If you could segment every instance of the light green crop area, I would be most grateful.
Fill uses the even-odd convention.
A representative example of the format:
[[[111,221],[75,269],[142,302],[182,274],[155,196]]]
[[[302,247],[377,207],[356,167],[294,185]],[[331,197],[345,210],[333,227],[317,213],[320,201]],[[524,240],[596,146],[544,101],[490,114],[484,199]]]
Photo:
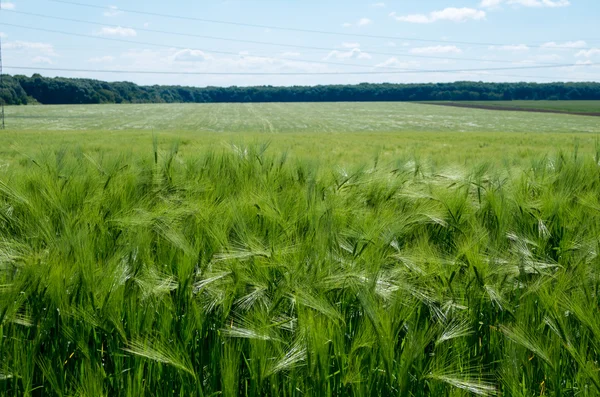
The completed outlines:
[[[397,103],[318,103],[230,104],[104,105],[7,107],[7,117],[11,129],[18,131],[102,131],[138,130],[167,132],[262,133],[316,133],[409,132],[513,132],[528,133],[545,132],[600,133],[599,120],[592,117],[576,120],[568,116],[555,114],[530,114],[489,112],[469,109],[442,108],[425,104]]]
[[[0,396],[405,396],[594,396],[600,394],[600,255],[600,150],[596,118],[485,111],[406,104],[315,104],[24,107],[7,109],[9,130],[0,132]]]
[[[8,129],[0,135],[0,152],[6,162],[43,149],[78,148],[86,152],[113,151],[146,153],[155,134],[162,143],[178,141],[182,155],[209,148],[222,148],[231,144],[270,143],[273,151],[286,151],[289,155],[343,165],[372,161],[376,157],[385,162],[394,162],[401,158],[416,158],[433,165],[468,164],[484,161],[511,164],[519,164],[529,159],[562,149],[570,151],[574,148],[591,155],[600,129],[599,119],[592,117],[574,117],[569,115],[487,111],[405,103],[352,103],[278,104],[210,104],[63,106],[9,107],[6,111]]]

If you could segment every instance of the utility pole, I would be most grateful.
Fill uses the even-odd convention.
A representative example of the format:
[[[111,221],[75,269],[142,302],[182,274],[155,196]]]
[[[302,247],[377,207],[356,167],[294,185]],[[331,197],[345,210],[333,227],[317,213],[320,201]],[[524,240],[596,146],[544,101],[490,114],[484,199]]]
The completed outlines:
[[[4,101],[4,97],[0,98],[0,129],[5,129],[5,120]],[[4,88],[3,70],[2,67],[2,35],[0,35],[0,90],[3,90]],[[1,10],[1,5],[2,3],[0,1],[0,12]]]

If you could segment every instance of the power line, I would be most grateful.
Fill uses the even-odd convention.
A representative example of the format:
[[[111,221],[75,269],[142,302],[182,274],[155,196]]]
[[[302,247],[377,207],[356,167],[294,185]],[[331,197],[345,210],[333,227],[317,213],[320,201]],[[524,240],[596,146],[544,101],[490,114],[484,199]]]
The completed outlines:
[[[289,73],[290,75],[333,74],[376,74],[395,74],[418,73],[442,73],[456,71],[488,71],[511,70],[538,69],[588,66],[597,65],[594,63],[588,64],[561,64],[530,66],[491,68],[483,68],[448,70],[430,70],[416,69],[398,68],[390,66],[376,67],[380,69],[393,69],[396,71],[383,72],[385,71],[369,72],[319,72]],[[80,37],[142,45],[146,45],[172,49],[195,50],[207,53],[211,53],[231,55],[239,57],[239,53],[224,51],[194,48],[145,42],[116,38],[112,38],[47,29],[26,26],[14,24],[0,23],[0,25],[22,28],[30,30],[61,34],[69,36]],[[334,62],[282,58],[258,56],[249,56],[252,58],[260,58],[270,60],[275,60],[305,63],[360,67],[374,69],[372,65],[351,64]],[[129,71],[123,71],[123,73],[133,73]],[[226,75],[232,73],[222,73]]]
[[[290,74],[278,73],[247,73],[237,72],[229,73],[225,72],[221,73],[184,72],[154,71],[119,70],[85,69],[52,68],[47,67],[8,66],[8,68],[18,70],[52,71],[65,72],[88,73],[128,74],[150,74],[173,75],[215,75],[215,74],[224,76],[237,75],[270,75],[288,75]],[[562,78],[543,76],[523,75],[501,74],[495,73],[492,75],[483,75],[480,77],[507,77],[523,79],[524,78],[540,79],[557,82]],[[593,80],[587,79],[580,79],[574,78],[567,81],[590,82]],[[458,71],[446,71],[446,73],[455,73],[453,74],[468,72],[466,71],[456,70]],[[303,73],[303,75],[314,75],[318,73]],[[349,74],[347,73],[329,73],[332,74]]]
[[[242,43],[291,48],[314,50],[330,52],[333,51],[340,51],[340,49],[301,45],[250,40],[229,38],[214,36],[169,31],[112,24],[107,24],[85,20],[55,16],[51,16],[42,14],[13,10],[7,11],[17,14],[37,17],[54,20],[58,20],[91,25],[107,27],[115,27],[145,32],[196,38]],[[456,61],[470,61],[494,63],[514,63],[513,61],[505,60],[483,60],[479,58],[453,57],[448,57],[407,53],[382,52],[378,51],[364,50],[370,54],[400,57],[430,59],[436,59]],[[538,64],[549,65],[555,65],[558,63],[538,62],[534,62]],[[352,50],[351,47],[346,50]]]
[[[525,78],[532,79],[539,79],[546,80],[550,82],[593,82],[593,80],[587,79],[575,78],[571,78],[567,80],[563,78],[552,77],[546,76],[522,75],[500,74],[494,73],[493,75],[487,75],[483,74],[480,76],[494,77],[498,76],[499,77],[507,77],[523,79]]]
[[[135,74],[162,74],[183,75],[187,74],[194,75],[365,75],[439,73],[456,73],[513,70],[544,69],[572,67],[593,66],[598,64],[593,63],[587,64],[555,64],[536,66],[526,66],[491,68],[447,69],[437,69],[433,70],[398,68],[389,66],[383,67],[333,62],[307,60],[258,56],[249,56],[253,58],[261,58],[265,59],[305,63],[361,67],[387,69],[395,69],[395,71],[347,72],[189,72],[155,71],[117,70],[47,68],[18,66],[11,67],[12,69],[23,70],[66,71],[73,72]],[[205,52],[238,56],[244,56],[239,53],[215,50],[210,50],[145,42],[116,38],[112,38],[47,29],[33,27],[14,24],[0,23],[2,25],[44,32],[56,33],[71,36],[141,45],[146,45],[173,49],[196,50]]]
[[[204,75],[211,76],[215,75],[230,76],[269,76],[328,75],[384,75],[407,74],[457,73],[493,71],[518,70],[544,69],[572,67],[587,67],[596,65],[598,64],[566,64],[562,65],[509,67],[497,68],[454,69],[420,70],[386,71],[368,72],[193,72],[171,71],[133,70],[97,69],[83,69],[42,67],[14,66],[6,66],[6,68],[18,70],[31,70],[48,71],[71,72],[98,73],[123,74],[142,74],[165,75]]]
[[[0,98],[0,129],[4,130],[5,128],[5,121],[4,102],[4,98]],[[0,34],[0,89],[4,89],[3,69],[2,60],[2,38]],[[2,4],[0,1],[0,13],[2,10]]]
[[[147,46],[159,47],[171,49],[203,51],[205,53],[210,53],[242,57],[246,56],[235,52],[197,48],[183,47],[185,46],[170,45],[125,39],[99,36],[49,29],[6,23],[0,23],[0,25],[13,27],[42,32],[59,34],[76,37],[90,38],[98,40],[110,41]],[[372,68],[375,66],[360,64],[352,64],[337,62],[323,61],[307,60],[295,58],[286,58],[266,56],[249,55],[245,57],[294,62],[313,64],[317,64],[365,68]],[[403,68],[399,68],[391,66],[383,66],[380,68],[389,69],[395,69],[410,70]]]
[[[118,8],[118,10],[123,12],[142,15],[166,18],[199,22],[256,28],[317,34],[326,35],[332,35],[350,37],[357,37],[378,39],[410,41],[432,43],[449,43],[479,46],[503,46],[508,44],[484,42],[458,41],[448,41],[428,39],[404,37],[350,33],[328,31],[285,27],[237,22],[201,18],[160,13],[150,12],[138,10]],[[51,2],[105,10],[109,10],[108,7],[65,0],[47,0]],[[566,46],[554,46],[553,49],[573,49],[572,47]],[[547,48],[543,45],[532,45],[527,46],[533,48]],[[591,49],[588,47],[582,47],[578,49]]]
[[[139,71],[131,70],[113,70],[91,69],[79,69],[35,67],[19,66],[8,66],[8,68],[18,70],[54,71],[63,72],[92,73],[129,74],[152,74],[185,75],[213,75],[217,73],[188,72]],[[495,73],[492,75],[481,75],[481,77],[508,77],[521,79],[525,78],[540,79],[557,82],[566,82],[560,78],[544,76],[523,75],[501,74]],[[217,74],[229,76],[232,75],[287,75],[289,74],[277,73],[264,73],[260,74],[256,73],[224,73]],[[589,79],[582,79],[572,78],[567,81],[588,82],[593,82]],[[464,71],[447,71],[447,73],[464,73]],[[329,73],[332,74],[348,74],[346,73]],[[305,75],[310,73],[304,73]]]

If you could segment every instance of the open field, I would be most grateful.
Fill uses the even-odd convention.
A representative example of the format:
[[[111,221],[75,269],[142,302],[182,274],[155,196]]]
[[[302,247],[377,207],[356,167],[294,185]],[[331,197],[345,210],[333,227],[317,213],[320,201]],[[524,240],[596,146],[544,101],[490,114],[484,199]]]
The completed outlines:
[[[178,140],[180,153],[186,155],[211,147],[221,149],[232,145],[270,142],[272,152],[285,151],[293,157],[305,157],[330,164],[345,165],[368,162],[377,157],[382,161],[394,163],[401,158],[414,158],[433,166],[477,163],[482,161],[517,165],[561,149],[569,151],[578,146],[582,153],[592,156],[600,126],[596,118],[564,115],[483,111],[403,103],[320,103],[316,104],[251,104],[44,106],[10,107],[6,108],[8,129],[0,135],[0,153],[4,162],[12,162],[41,149],[53,150],[63,147],[78,148],[86,152],[121,151],[146,154],[155,134],[164,145]]]
[[[432,104],[460,107],[466,107],[496,110],[513,110],[537,112],[559,113],[600,116],[600,101],[550,101],[546,100],[542,101],[522,101],[516,100],[514,101],[471,101],[449,102],[437,102]]]
[[[152,105],[7,108],[9,129],[0,133],[0,395],[13,396],[431,396],[481,396],[599,395],[600,303],[600,154],[598,118],[487,111],[407,104],[274,104],[270,105]]]
[[[443,108],[411,103],[379,103],[333,103],[211,104],[105,105],[59,106],[37,106],[7,107],[6,114],[11,130],[22,131],[107,131],[138,130],[170,132],[260,133],[316,133],[411,132],[547,132],[600,133],[600,127],[597,119],[590,117],[579,120],[563,115],[532,114],[525,116],[519,113],[486,112],[469,109]]]

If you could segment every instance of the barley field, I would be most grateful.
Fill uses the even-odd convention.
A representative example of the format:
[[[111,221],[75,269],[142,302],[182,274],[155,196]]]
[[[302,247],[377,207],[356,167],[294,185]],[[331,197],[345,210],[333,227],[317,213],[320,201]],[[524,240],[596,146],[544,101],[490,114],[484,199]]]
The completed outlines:
[[[208,149],[220,150],[225,147],[269,143],[271,152],[285,152],[292,157],[345,166],[370,162],[376,157],[382,162],[393,163],[400,159],[415,159],[432,167],[473,165],[482,162],[527,166],[531,159],[553,153],[560,149],[571,151],[577,147],[582,154],[593,156],[600,125],[596,117],[514,112],[501,112],[404,103],[275,103],[271,104],[214,104],[35,106],[6,107],[7,128],[0,136],[0,162],[9,163],[23,161],[31,154],[44,150],[78,149],[87,153],[111,153],[116,151],[134,156],[146,154],[155,135],[162,147],[178,142],[180,155],[186,156]]]
[[[83,105],[6,107],[6,116],[12,130],[23,131],[120,131],[125,130],[233,133],[312,133],[415,132],[505,132],[528,133],[546,132],[577,133],[599,133],[600,127],[597,118],[589,117],[575,121],[570,115],[554,114],[530,114],[525,116],[518,112],[492,112],[472,109],[446,108],[414,103],[393,102],[355,103],[337,103],[199,104]],[[569,108],[564,101],[559,101],[560,107]],[[523,101],[506,102],[507,104],[520,103],[524,107]]]
[[[600,297],[600,161],[599,126],[593,117],[481,111],[408,104],[255,104],[247,105],[155,105],[7,108],[9,129],[0,133],[0,395],[13,396],[466,396],[594,396],[600,394]]]

